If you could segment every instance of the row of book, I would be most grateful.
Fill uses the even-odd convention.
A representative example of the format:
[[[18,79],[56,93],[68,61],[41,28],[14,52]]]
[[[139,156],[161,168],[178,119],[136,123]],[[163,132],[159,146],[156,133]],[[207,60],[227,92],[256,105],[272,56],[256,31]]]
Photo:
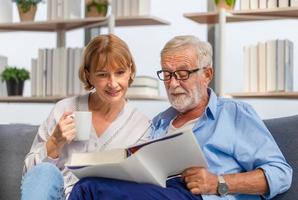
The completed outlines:
[[[241,0],[240,3],[240,10],[245,10],[264,9],[268,9],[280,8],[291,7],[298,7],[298,0]]]
[[[271,40],[264,42],[260,42],[256,45],[246,46],[244,48],[244,55],[245,87],[245,92],[288,92],[293,91],[293,56],[294,46],[292,41],[286,40]]]
[[[156,78],[149,76],[136,76],[133,82],[130,87],[129,87],[126,95],[128,96],[126,97],[136,97],[140,96],[145,97],[157,97],[160,95],[159,88],[159,80]]]
[[[81,60],[83,49],[81,48],[57,48],[53,49],[38,49],[38,58],[31,61],[31,92],[32,96],[62,96],[82,94],[84,91],[83,87],[78,77],[78,73],[81,62]]]
[[[73,19],[82,18],[81,9],[81,0],[47,0],[47,20]],[[111,0],[112,12],[116,17],[121,16],[140,16],[149,15],[150,13],[150,0]]]
[[[0,74],[2,73],[5,68],[5,67],[8,63],[8,58],[5,56],[0,55]],[[1,81],[0,82],[0,96],[7,96],[6,83]]]
[[[150,7],[151,3],[150,0],[112,0],[111,7],[112,5],[112,12],[114,16],[140,16],[149,15],[150,13]]]
[[[80,67],[83,50],[82,48],[57,48],[53,49],[38,49],[38,58],[31,61],[31,96],[62,96],[77,95],[85,93],[83,86],[78,77],[79,67]],[[127,94],[128,97],[142,96],[143,97],[155,97],[159,96],[159,83],[158,79],[148,76],[136,76],[130,88],[128,89]]]
[[[74,19],[81,18],[81,0],[47,0],[47,20],[53,20],[70,19]]]

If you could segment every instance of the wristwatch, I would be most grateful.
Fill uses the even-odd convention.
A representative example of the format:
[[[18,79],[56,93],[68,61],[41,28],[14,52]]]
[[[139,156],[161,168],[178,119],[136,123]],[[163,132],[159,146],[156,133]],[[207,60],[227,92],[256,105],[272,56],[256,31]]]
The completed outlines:
[[[229,190],[228,186],[225,181],[223,176],[221,175],[219,175],[218,178],[218,186],[217,191],[220,196],[224,196],[228,194],[228,190]]]

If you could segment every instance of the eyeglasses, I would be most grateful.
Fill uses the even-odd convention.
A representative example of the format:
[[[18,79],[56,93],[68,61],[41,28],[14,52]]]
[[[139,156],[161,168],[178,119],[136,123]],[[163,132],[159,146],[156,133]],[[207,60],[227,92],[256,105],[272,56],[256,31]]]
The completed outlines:
[[[204,68],[199,68],[191,70],[177,70],[173,72],[166,70],[161,70],[157,71],[157,75],[160,80],[163,81],[168,81],[173,77],[177,80],[187,80],[189,78],[190,74],[194,73],[202,69],[204,69],[207,67],[202,67]]]

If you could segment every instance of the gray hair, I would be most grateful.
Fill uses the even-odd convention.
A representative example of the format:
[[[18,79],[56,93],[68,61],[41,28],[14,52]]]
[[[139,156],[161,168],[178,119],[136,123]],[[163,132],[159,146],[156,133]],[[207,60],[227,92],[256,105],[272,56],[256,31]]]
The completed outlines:
[[[208,66],[212,67],[212,46],[207,42],[202,41],[198,38],[194,36],[190,35],[185,35],[183,36],[177,36],[167,42],[161,52],[161,56],[162,58],[165,53],[176,51],[182,48],[189,46],[193,47],[196,51],[199,68],[200,68]]]

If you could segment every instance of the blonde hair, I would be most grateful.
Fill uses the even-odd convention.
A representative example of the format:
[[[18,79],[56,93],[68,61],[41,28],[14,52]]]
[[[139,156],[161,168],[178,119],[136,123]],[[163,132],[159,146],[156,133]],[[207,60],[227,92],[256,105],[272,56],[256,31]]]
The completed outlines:
[[[86,47],[84,51],[83,58],[79,71],[79,77],[83,84],[86,90],[90,90],[94,88],[90,83],[87,78],[86,73],[96,70],[107,69],[115,69],[119,68],[130,69],[131,75],[129,81],[129,86],[132,82],[136,72],[136,67],[131,53],[126,43],[118,37],[112,34],[105,35],[100,35],[91,40]]]
[[[212,46],[207,42],[200,41],[197,37],[190,35],[185,35],[183,36],[177,36],[167,42],[161,52],[161,56],[162,58],[164,54],[171,52],[178,51],[182,48],[189,46],[193,47],[196,51],[197,56],[198,66],[200,68],[208,66],[212,67]]]

